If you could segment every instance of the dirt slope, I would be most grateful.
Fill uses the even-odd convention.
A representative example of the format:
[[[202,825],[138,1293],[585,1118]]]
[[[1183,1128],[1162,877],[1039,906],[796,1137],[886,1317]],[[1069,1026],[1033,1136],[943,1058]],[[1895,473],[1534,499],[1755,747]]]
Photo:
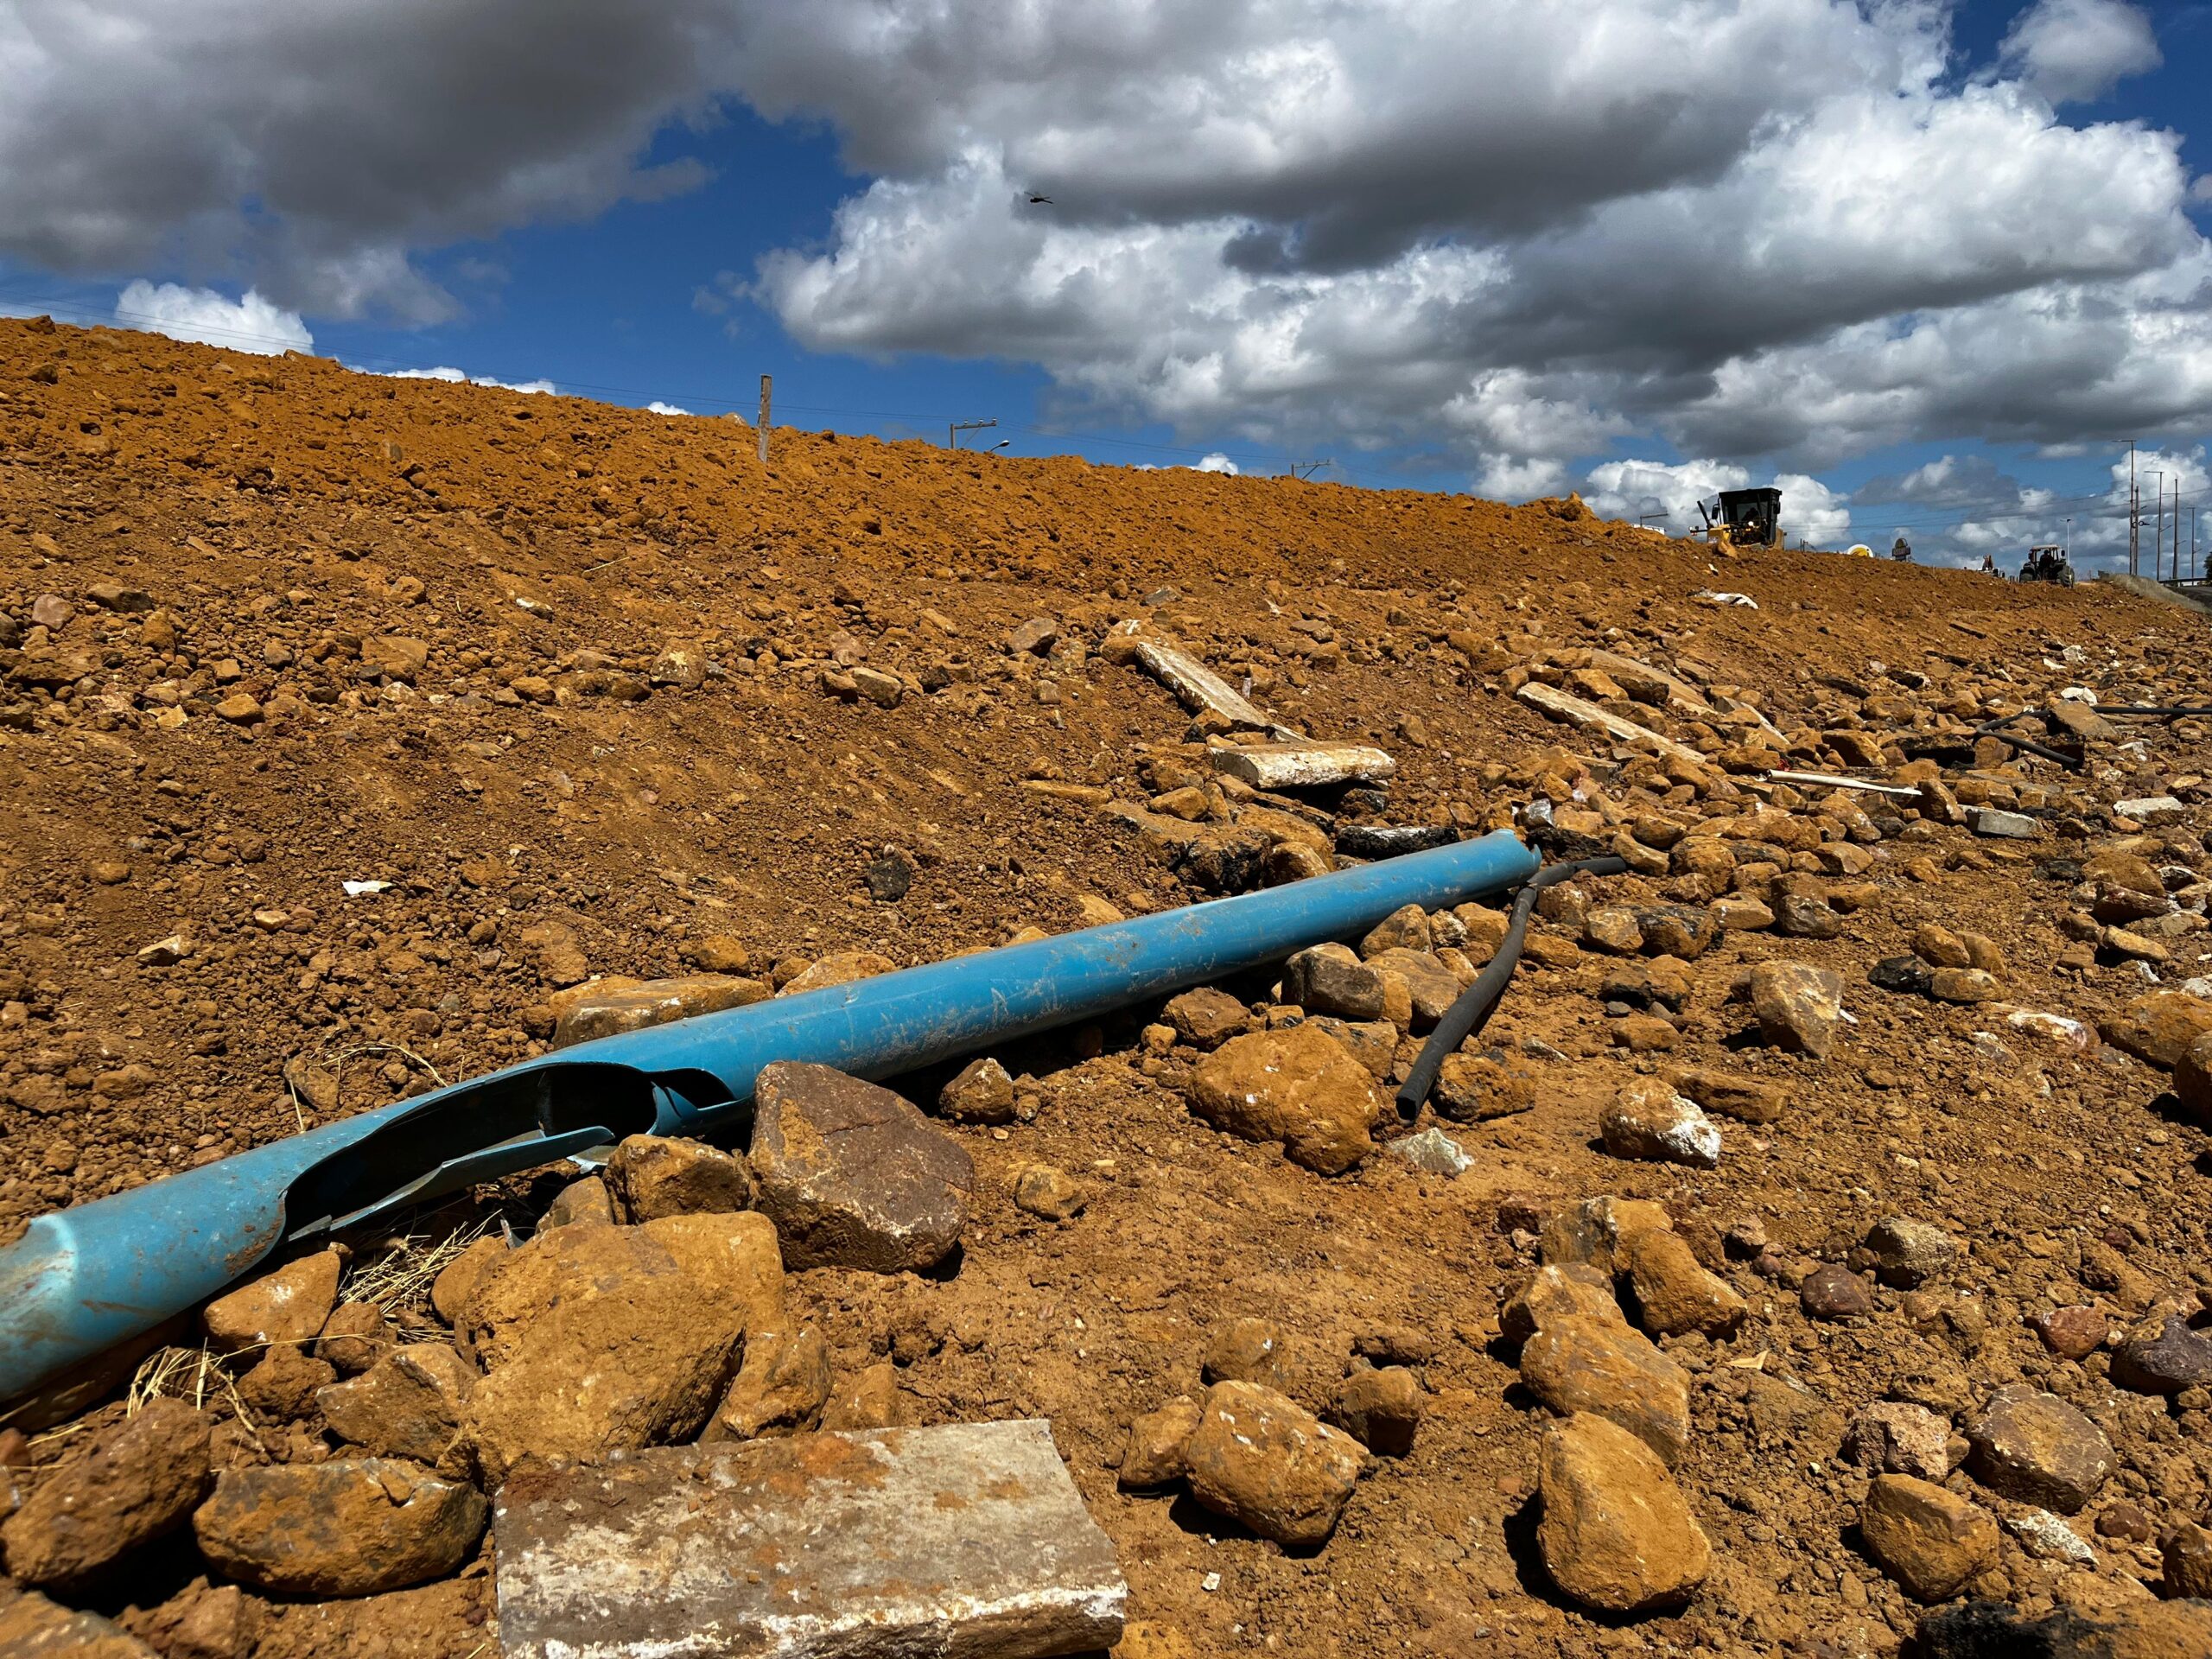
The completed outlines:
[[[1709,817],[1845,825],[1821,791],[1772,791],[1754,762],[1892,772],[1925,741],[2085,683],[2107,701],[2205,702],[2203,620],[2139,600],[1804,553],[1730,559],[1581,512],[1287,481],[1000,459],[779,429],[765,472],[749,426],[231,354],[149,337],[0,320],[0,1236],[36,1216],[542,1049],[555,994],[592,974],[664,977],[702,965],[785,979],[833,952],[871,950],[900,965],[1210,895],[1198,868],[1114,812],[1204,773],[1203,734],[1168,692],[1109,648],[1112,625],[1141,617],[1306,733],[1378,742],[1400,766],[1386,803],[1324,802],[1340,818],[1495,828],[1535,794],[1602,815],[1602,838]],[[2211,1283],[2203,1136],[2140,1059],[2026,1034],[1986,1008],[1880,991],[1866,976],[1932,922],[1994,942],[2005,1004],[2095,1023],[2151,987],[2195,974],[2202,934],[2177,930],[2156,963],[2078,938],[2080,859],[2106,846],[2202,871],[2204,728],[2184,721],[2094,741],[2082,776],[1967,743],[1943,763],[1958,799],[2028,808],[2039,839],[1993,842],[1920,812],[1872,834],[1869,871],[1758,861],[1747,883],[1657,867],[1547,906],[1547,940],[1484,1039],[1530,1070],[1536,1109],[1453,1130],[1477,1162],[1448,1181],[1381,1155],[1332,1180],[1205,1127],[1184,1100],[1194,1051],[1148,1049],[1132,1019],[1015,1057],[1034,1116],[1002,1128],[956,1128],[983,1182],[957,1277],[794,1274],[845,1376],[891,1354],[918,1420],[1044,1414],[1133,1583],[1134,1653],[1886,1652],[1918,1611],[1854,1541],[1866,1474],[1835,1460],[1843,1421],[1884,1395],[1972,1408],[2020,1379],[2075,1399],[2113,1441],[2114,1473],[2079,1526],[2123,1503],[2157,1529],[2204,1514],[2212,1464],[2203,1389],[2167,1401],[2111,1387],[2105,1357],[2053,1358],[2024,1320],[2056,1303],[2107,1306]],[[1696,1445],[1679,1473],[1717,1562],[1688,1607],[1623,1625],[1582,1611],[1548,1581],[1530,1536],[1541,1412],[1499,1338],[1499,1299],[1538,1259],[1531,1222],[1601,1193],[1659,1198],[1751,1305],[1742,1332],[1665,1344],[1693,1375]],[[1427,1413],[1412,1457],[1377,1460],[1324,1550],[1290,1555],[1181,1500],[1120,1495],[1113,1477],[1132,1417],[1196,1385],[1208,1330],[1246,1314],[1281,1327],[1296,1399],[1325,1404],[1362,1335],[1421,1332]],[[1731,931],[1686,969],[1688,997],[1666,1039],[1625,1020],[1617,959],[1581,947],[1588,907],[1777,897],[1862,880],[1830,938]],[[1598,1146],[1599,1110],[1626,1079],[1663,1065],[1715,1066],[1781,1086],[1779,1122],[1730,1124],[1717,1170],[1618,1160]],[[1734,714],[1705,719],[1611,701],[1717,760],[1694,779],[1662,776],[1513,696],[1531,676],[1605,696],[1576,652],[1595,647],[1677,672]],[[1812,1322],[1792,1287],[1899,1212],[1943,1226],[1962,1251],[1933,1300],[1883,1289],[1862,1321]],[[469,1655],[484,1639],[481,1605],[446,1587],[262,1622],[258,1653],[341,1651],[365,1619],[399,1652]],[[1857,1024],[1825,1060],[1764,1047],[1732,988],[1749,964],[1788,957],[1837,970]],[[1978,1587],[2031,1610],[2133,1605],[2159,1568],[2143,1541],[2098,1535],[2088,1568],[2033,1558],[2012,1537]],[[1014,1177],[1041,1160],[1072,1173],[1089,1207],[1057,1226],[1014,1208]],[[2185,811],[2145,831],[2110,804],[2172,791]],[[1758,1224],[1769,1249],[1724,1256],[1719,1235]],[[1054,625],[1042,651],[1007,643],[1034,618]]]

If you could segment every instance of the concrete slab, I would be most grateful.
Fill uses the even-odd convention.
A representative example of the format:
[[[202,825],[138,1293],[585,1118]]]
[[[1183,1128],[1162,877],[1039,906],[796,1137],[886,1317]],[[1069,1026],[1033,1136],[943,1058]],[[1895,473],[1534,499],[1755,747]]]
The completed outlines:
[[[1298,741],[1216,747],[1209,755],[1214,770],[1237,778],[1255,788],[1270,791],[1350,783],[1376,783],[1395,775],[1395,761],[1387,753],[1366,745],[1342,742]]]
[[[1280,737],[1294,738],[1300,735],[1294,729],[1280,724],[1236,691],[1210,668],[1185,651],[1160,640],[1146,639],[1138,641],[1135,654],[1145,667],[1171,690],[1192,714],[1211,709],[1241,728],[1269,732]]]
[[[932,1654],[967,1659],[1040,1659],[1111,1648],[1121,1637],[1128,1592],[1110,1542],[1090,1516],[1041,1420],[818,1434],[715,1446],[652,1448],[594,1465],[518,1471],[498,1495],[493,1524],[499,1630],[505,1659],[910,1659]]]
[[[1582,729],[1599,731],[1622,743],[1649,749],[1668,758],[1703,764],[1706,759],[1695,750],[1613,714],[1586,700],[1534,680],[1522,686],[1517,694],[1521,700],[1554,718],[1563,720]]]

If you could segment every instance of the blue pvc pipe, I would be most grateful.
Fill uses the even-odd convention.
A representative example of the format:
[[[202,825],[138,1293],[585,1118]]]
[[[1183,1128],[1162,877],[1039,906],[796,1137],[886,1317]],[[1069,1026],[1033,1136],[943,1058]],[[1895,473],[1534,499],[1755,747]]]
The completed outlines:
[[[1435,909],[1518,885],[1537,870],[1538,856],[1508,831],[1275,887],[581,1044],[416,1099],[359,1115],[35,1221],[24,1238],[0,1253],[0,1402],[15,1400],[215,1295],[284,1244],[393,1217],[408,1204],[633,1132],[686,1134],[742,1113],[761,1067],[778,1060],[813,1061],[869,1078],[888,1076],[1274,962],[1313,944],[1357,936],[1407,903]]]

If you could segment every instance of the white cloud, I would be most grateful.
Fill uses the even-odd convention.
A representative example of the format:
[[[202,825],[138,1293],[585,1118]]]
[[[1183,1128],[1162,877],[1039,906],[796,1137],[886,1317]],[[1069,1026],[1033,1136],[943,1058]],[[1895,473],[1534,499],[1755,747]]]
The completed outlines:
[[[2000,47],[1999,65],[2054,103],[2096,100],[2121,79],[2157,68],[2163,60],[2149,15],[2141,8],[2125,0],[2040,0],[2016,16]]]
[[[689,416],[691,411],[684,408],[658,400],[653,400],[645,406],[648,411],[662,416]]]
[[[1211,452],[1192,466],[1192,470],[1207,473],[1214,473],[1234,476],[1239,474],[1239,467],[1228,455],[1220,452]]]
[[[1631,520],[1666,515],[1665,529],[1680,535],[1702,524],[1697,505],[1721,491],[1749,487],[1752,476],[1744,467],[1705,458],[1677,464],[1641,460],[1611,461],[1591,467],[1582,492],[1587,505],[1603,518]]]
[[[1821,549],[1840,549],[1852,543],[1852,517],[1847,499],[1815,478],[1801,474],[1778,473],[1772,483],[1783,492],[1781,528],[1792,544]]]
[[[313,335],[297,313],[277,307],[251,289],[235,302],[213,290],[166,283],[157,286],[141,278],[128,284],[119,294],[113,315],[118,327],[157,333],[176,339],[264,355],[313,351]]]
[[[413,368],[393,371],[360,370],[357,372],[384,375],[387,378],[425,379],[499,388],[525,394],[558,395],[558,388],[551,380],[543,378],[520,383],[507,382],[490,376],[473,376],[456,367],[447,365],[427,368]]]

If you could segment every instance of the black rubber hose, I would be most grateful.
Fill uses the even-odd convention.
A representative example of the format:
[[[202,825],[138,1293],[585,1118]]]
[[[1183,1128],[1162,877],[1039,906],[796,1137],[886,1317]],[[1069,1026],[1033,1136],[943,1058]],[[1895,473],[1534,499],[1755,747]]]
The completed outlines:
[[[2187,706],[2158,707],[2138,705],[2092,705],[2092,712],[2101,715],[2117,715],[2173,718],[2212,716],[2212,707]]]
[[[1510,912],[1507,931],[1492,959],[1438,1021],[1395,1099],[1401,1115],[1407,1121],[1416,1117],[1433,1088],[1443,1061],[1485,1022],[1503,995],[1522,955],[1529,919],[1541,889],[1581,874],[1608,875],[1624,873],[1629,868],[1620,856],[1609,855],[1592,859],[1542,867],[1518,892]]]
[[[2002,728],[2038,710],[2024,709],[1975,728],[1968,734],[1976,739],[1989,735],[2013,747],[2051,760],[2070,770],[2079,770],[2082,763],[2079,758],[2026,739],[2012,735]]]

